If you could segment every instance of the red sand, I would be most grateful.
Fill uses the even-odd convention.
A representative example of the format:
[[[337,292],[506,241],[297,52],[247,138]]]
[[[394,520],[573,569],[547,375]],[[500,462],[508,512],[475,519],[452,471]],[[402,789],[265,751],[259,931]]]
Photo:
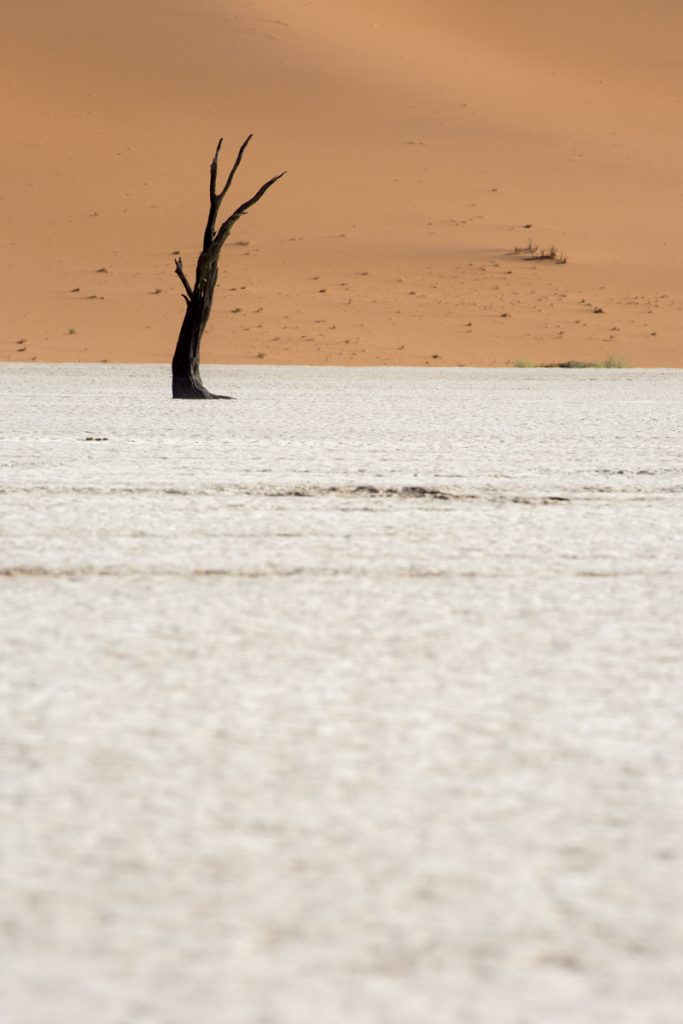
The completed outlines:
[[[279,0],[151,0],[102,5],[81,0],[5,2],[0,20],[0,87],[5,109],[2,159],[0,360],[168,361],[184,309],[171,253],[179,248],[190,271],[206,216],[209,163],[219,134],[224,136],[224,171],[241,140],[252,130],[256,135],[232,192],[235,206],[274,172],[289,173],[237,227],[223,254],[217,299],[202,353],[206,362],[483,365],[619,358],[632,366],[683,366],[683,191],[682,187],[683,7],[678,0],[550,3],[545,0],[365,0]],[[531,240],[541,247],[555,246],[569,258],[564,265],[509,254]]]

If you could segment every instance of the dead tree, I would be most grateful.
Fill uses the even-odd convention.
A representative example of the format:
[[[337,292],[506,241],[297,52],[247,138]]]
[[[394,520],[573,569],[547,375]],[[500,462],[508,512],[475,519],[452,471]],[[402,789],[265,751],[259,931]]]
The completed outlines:
[[[245,151],[252,137],[250,134],[240,148],[224,187],[220,192],[216,187],[219,155],[223,139],[219,140],[210,168],[210,207],[201,250],[198,259],[193,287],[185,275],[181,256],[175,260],[175,271],[183,284],[186,309],[172,362],[172,398],[193,399],[210,399],[231,397],[211,394],[201,380],[199,368],[200,342],[210,314],[218,273],[218,263],[221,250],[234,225],[284,174],[271,178],[249,199],[242,203],[217,229],[216,225],[221,204],[232,183]]]

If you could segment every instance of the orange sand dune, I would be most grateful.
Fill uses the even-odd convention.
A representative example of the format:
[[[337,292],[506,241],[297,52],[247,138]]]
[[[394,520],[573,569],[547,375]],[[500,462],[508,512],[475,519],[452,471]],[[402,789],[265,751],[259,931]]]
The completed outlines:
[[[209,164],[218,135],[226,136],[225,169],[238,144],[251,130],[256,134],[233,190],[236,204],[279,169],[289,173],[238,226],[223,255],[219,290],[203,353],[204,360],[230,362],[480,365],[620,358],[633,366],[683,366],[683,123],[683,7],[678,0],[578,0],[567,6],[540,0],[199,0],[118,0],[117,4],[5,0],[0,18],[0,84],[3,106],[0,359],[155,361],[170,359],[184,307],[171,253],[180,249],[190,269],[205,220]],[[564,265],[510,254],[530,242],[567,254]]]

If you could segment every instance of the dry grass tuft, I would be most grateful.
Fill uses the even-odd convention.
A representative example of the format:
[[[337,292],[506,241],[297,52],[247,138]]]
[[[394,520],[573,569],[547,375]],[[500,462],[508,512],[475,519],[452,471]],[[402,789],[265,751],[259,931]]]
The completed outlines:
[[[520,256],[527,260],[536,261],[550,261],[559,265],[566,264],[568,260],[567,256],[554,245],[547,248],[541,248],[530,239],[526,246],[516,246],[512,251],[511,255]]]

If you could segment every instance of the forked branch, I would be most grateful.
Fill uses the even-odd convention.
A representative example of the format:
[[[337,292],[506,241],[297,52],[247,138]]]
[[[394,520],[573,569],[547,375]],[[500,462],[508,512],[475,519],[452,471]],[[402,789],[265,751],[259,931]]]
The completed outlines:
[[[262,185],[258,191],[249,199],[242,204],[225,220],[216,234],[215,239],[215,244],[220,248],[230,233],[236,221],[244,215],[252,206],[256,204],[273,185],[284,176],[286,172],[281,172]]]
[[[190,301],[193,297],[194,293],[184,272],[181,256],[175,259],[175,272],[179,277],[185,289],[185,290]]]
[[[223,199],[231,185],[237,170],[239,167],[247,147],[253,136],[251,133],[242,144],[227,179],[225,186],[218,196],[219,203]]]
[[[233,181],[249,142],[253,136],[250,134],[241,145],[223,189],[218,193],[216,189],[218,166],[218,161],[223,139],[219,140],[210,168],[210,205],[208,218],[204,236],[203,246],[205,250],[214,241],[217,216],[222,202]]]

